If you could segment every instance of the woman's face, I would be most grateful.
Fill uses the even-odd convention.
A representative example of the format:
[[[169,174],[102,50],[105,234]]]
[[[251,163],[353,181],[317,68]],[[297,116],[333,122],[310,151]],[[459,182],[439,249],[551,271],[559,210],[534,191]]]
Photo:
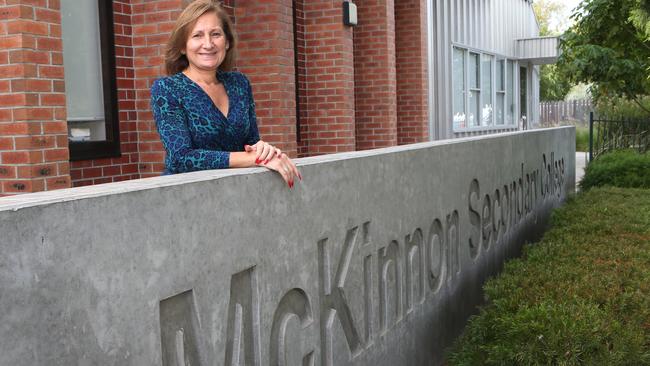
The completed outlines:
[[[216,71],[224,59],[229,45],[222,27],[221,21],[215,13],[209,12],[199,17],[195,25],[191,31],[185,45],[185,53],[189,62],[189,67],[207,71]]]

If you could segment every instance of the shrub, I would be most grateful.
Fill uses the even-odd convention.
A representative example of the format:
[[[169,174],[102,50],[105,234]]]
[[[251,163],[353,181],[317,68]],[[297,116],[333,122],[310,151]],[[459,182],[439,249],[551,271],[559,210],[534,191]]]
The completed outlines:
[[[487,303],[477,316],[471,318],[467,327],[448,356],[448,365],[650,365],[650,190],[612,188],[593,188],[582,193],[552,215],[552,227],[538,244],[525,246],[523,257],[507,262],[502,275],[488,281],[484,287]]]
[[[635,188],[650,188],[650,152],[640,154],[631,150],[620,150],[603,154],[589,163],[585,170],[585,173],[580,183],[580,189],[588,189],[592,187],[609,185],[611,186]]]
[[[602,117],[609,116],[616,119],[624,118],[626,119],[630,118],[635,119],[647,119],[649,115],[650,105],[650,96],[639,97],[638,102],[621,97],[615,97],[613,96],[608,98],[602,98],[596,101],[596,114]]]

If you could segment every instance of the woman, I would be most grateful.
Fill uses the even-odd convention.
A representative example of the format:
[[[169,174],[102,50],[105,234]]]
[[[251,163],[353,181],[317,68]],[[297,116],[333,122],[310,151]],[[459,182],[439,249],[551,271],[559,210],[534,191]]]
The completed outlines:
[[[294,163],[279,149],[260,140],[256,119],[254,102],[249,81],[242,73],[229,71],[234,67],[236,40],[230,18],[216,1],[206,0],[196,0],[180,14],[167,45],[165,64],[168,76],[155,81],[151,89],[151,104],[156,125],[167,154],[165,160],[165,175],[198,170],[263,166],[280,173],[291,189],[296,177],[301,177]]]

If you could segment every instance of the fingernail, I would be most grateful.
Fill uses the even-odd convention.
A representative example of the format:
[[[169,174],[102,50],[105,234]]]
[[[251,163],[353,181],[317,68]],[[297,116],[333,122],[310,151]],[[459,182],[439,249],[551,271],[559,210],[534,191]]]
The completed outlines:
[[[260,164],[261,160],[260,162],[260,159],[256,159],[255,162],[256,164]]]
[[[298,171],[298,176],[301,181],[302,181],[302,177],[300,173]]]
[[[266,164],[270,161],[268,159],[264,161],[264,164]]]

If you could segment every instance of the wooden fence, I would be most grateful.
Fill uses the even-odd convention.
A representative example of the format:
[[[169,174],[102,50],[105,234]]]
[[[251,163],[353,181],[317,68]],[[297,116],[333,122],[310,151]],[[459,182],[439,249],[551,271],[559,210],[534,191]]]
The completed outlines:
[[[582,100],[560,101],[540,102],[540,125],[545,126],[553,126],[565,124],[582,125],[587,126],[589,122],[589,113],[593,110],[591,100],[587,99]]]

